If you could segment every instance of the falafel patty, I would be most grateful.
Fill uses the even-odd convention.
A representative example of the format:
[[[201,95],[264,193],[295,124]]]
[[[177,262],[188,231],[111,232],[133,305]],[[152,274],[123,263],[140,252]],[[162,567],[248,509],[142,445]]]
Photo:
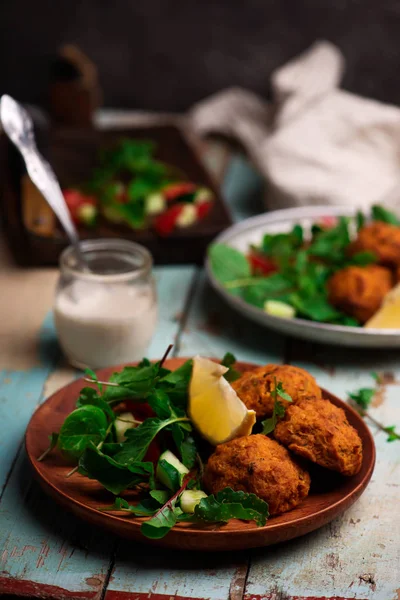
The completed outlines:
[[[359,230],[357,239],[351,243],[348,249],[351,255],[360,252],[368,251],[372,252],[377,256],[379,263],[392,267],[400,265],[400,227],[379,221],[375,221],[363,227]]]
[[[312,397],[321,398],[321,391],[314,378],[311,374],[301,368],[289,365],[278,365],[270,364],[251,371],[247,371],[237,380],[232,383],[232,385],[239,397],[249,410],[255,410],[257,418],[261,419],[272,415],[274,406],[274,396],[270,393],[274,390],[275,382],[281,382],[284,390],[290,395],[294,403],[305,397]],[[290,403],[279,397],[280,402],[285,406]]]
[[[330,303],[341,310],[345,313],[355,318],[362,324],[369,320],[377,311],[380,307],[386,294],[392,289],[392,274],[389,269],[376,265],[369,265],[364,267],[356,266],[350,266],[336,272],[327,282],[328,298]]]
[[[215,451],[210,457],[206,466],[204,476],[204,484],[210,493],[216,493],[226,487],[255,494],[268,503],[270,515],[277,515],[292,509],[305,499],[308,494],[310,486],[310,475],[290,455],[286,449],[277,442],[261,434],[240,437],[218,446]]]
[[[362,462],[362,442],[357,432],[349,423],[344,411],[326,399],[310,400],[305,399],[300,401],[297,405],[289,406],[282,421],[278,422],[274,431],[275,438],[294,453],[315,463],[348,476],[354,475],[359,472]]]

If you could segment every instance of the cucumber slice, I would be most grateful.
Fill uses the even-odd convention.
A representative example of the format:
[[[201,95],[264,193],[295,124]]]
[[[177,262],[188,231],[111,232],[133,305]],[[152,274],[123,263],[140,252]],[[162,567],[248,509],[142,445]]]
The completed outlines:
[[[146,197],[145,204],[145,211],[146,215],[150,216],[154,216],[159,214],[163,212],[166,207],[166,201],[164,195],[159,192],[157,193],[153,193]]]
[[[137,425],[133,414],[129,412],[121,413],[116,417],[114,425],[115,425],[115,428],[117,440],[120,443],[126,440],[125,434],[128,429],[135,428]]]
[[[264,303],[264,311],[269,314],[273,316],[290,319],[295,317],[296,312],[294,308],[288,304],[279,301],[269,300]]]
[[[160,457],[157,465],[156,474],[157,479],[169,489],[173,491],[177,491],[181,485],[184,477],[189,471],[185,466],[171,451],[167,450]]]
[[[207,498],[207,494],[201,490],[185,490],[180,497],[180,504],[181,508],[184,513],[194,513],[195,508],[200,502],[202,498]]]

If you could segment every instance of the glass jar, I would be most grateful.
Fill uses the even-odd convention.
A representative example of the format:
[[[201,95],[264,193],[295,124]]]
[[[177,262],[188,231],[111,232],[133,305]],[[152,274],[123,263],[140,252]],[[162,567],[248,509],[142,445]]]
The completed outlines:
[[[60,275],[56,291],[54,310],[56,329],[61,347],[72,366],[80,368],[99,368],[141,360],[145,355],[155,330],[157,319],[157,302],[155,285],[152,273],[152,257],[145,248],[133,242],[115,239],[84,240],[80,247],[90,270],[81,267],[72,247],[65,249],[60,258]]]

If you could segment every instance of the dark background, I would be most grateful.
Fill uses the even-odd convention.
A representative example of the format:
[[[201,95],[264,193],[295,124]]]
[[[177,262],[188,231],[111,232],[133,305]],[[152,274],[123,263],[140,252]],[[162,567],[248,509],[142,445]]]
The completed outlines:
[[[0,0],[0,92],[13,95],[22,102],[44,103],[49,64],[57,48],[63,43],[76,43],[97,64],[106,106],[180,111],[212,93],[232,85],[242,86],[269,97],[269,75],[272,70],[311,45],[318,38],[330,39],[341,48],[348,62],[343,87],[357,93],[400,105],[400,0],[394,0],[160,0],[84,0],[80,2],[61,0]]]

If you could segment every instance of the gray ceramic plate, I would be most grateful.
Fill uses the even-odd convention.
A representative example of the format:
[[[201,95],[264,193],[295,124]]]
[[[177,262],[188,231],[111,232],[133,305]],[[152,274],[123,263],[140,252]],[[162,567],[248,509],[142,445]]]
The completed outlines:
[[[322,343],[329,343],[346,346],[377,348],[400,348],[400,329],[367,329],[345,326],[319,323],[297,318],[287,319],[272,316],[232,295],[215,279],[211,271],[208,259],[206,265],[207,273],[212,285],[224,298],[231,305],[242,314],[265,326],[285,334]],[[246,253],[251,244],[260,244],[264,234],[290,231],[294,224],[298,223],[309,229],[313,223],[323,217],[354,216],[356,212],[355,208],[343,207],[310,206],[298,208],[280,210],[250,218],[227,229],[215,239],[213,243],[224,243]]]

